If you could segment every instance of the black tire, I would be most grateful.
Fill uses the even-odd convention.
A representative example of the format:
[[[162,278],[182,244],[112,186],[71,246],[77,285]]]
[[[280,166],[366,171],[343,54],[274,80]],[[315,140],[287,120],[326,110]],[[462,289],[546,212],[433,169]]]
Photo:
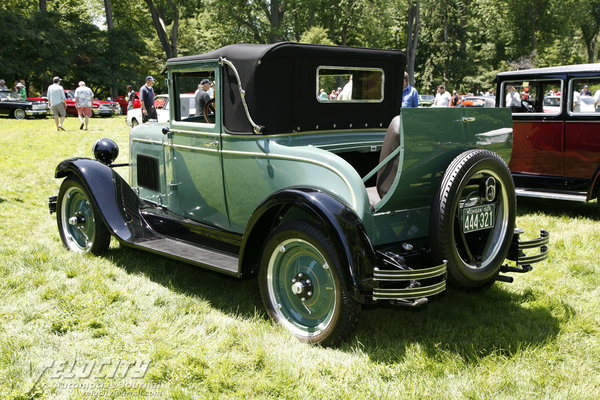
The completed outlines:
[[[75,176],[70,176],[65,179],[61,185],[57,201],[57,219],[58,229],[63,243],[66,248],[72,251],[82,253],[91,253],[97,255],[102,253],[107,250],[110,242],[110,234],[103,221],[94,203],[90,200],[91,196],[79,178]]]
[[[448,260],[449,282],[464,288],[482,288],[491,286],[495,279],[509,249],[514,232],[515,222],[516,199],[514,185],[509,169],[501,158],[495,153],[485,150],[476,149],[464,152],[455,158],[447,169],[433,200],[430,219],[430,235],[433,255],[439,261]],[[486,206],[494,203],[495,212],[494,218],[494,227],[463,233],[462,209],[466,206]]]
[[[350,297],[337,253],[329,237],[318,228],[306,222],[300,221],[290,221],[279,226],[269,234],[263,246],[259,274],[259,287],[264,306],[272,319],[283,326],[301,341],[329,346],[334,346],[344,340],[354,331],[361,308],[360,304]]]
[[[26,115],[25,111],[23,110],[24,109],[18,108],[14,110],[13,111],[13,117],[18,120],[21,120],[25,119]]]

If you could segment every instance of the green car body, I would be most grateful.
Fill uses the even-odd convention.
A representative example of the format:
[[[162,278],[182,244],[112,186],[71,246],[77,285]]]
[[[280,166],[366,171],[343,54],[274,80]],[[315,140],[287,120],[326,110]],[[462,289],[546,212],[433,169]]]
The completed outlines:
[[[233,45],[205,54],[168,60],[170,115],[168,124],[148,123],[134,128],[130,135],[130,182],[126,183],[111,167],[117,149],[108,139],[94,145],[98,160],[66,159],[57,168],[56,177],[68,177],[50,207],[58,212],[59,231],[66,246],[72,250],[97,253],[105,248],[106,237],[114,236],[125,244],[239,277],[258,276],[262,298],[269,315],[303,341],[332,345],[347,337],[355,326],[361,304],[383,301],[412,306],[423,304],[429,297],[445,291],[447,271],[452,282],[464,287],[483,287],[503,278],[500,270],[523,272],[547,256],[548,235],[523,244],[514,232],[515,204],[514,188],[507,167],[512,148],[512,121],[509,109],[400,109],[404,55],[395,51],[281,43],[272,45]],[[207,79],[214,85],[213,99],[202,108],[185,96]],[[541,248],[539,254],[525,257],[524,248]],[[503,266],[506,256],[516,261],[517,267]],[[76,205],[64,193],[77,193]],[[337,97],[328,98],[321,93],[337,92]],[[282,88],[282,96],[272,95]]]

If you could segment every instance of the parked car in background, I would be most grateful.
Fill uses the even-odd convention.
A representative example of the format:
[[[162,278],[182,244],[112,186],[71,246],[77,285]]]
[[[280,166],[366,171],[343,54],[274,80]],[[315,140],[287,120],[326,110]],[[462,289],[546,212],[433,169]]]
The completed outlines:
[[[507,165],[512,149],[512,120],[509,110],[497,108],[405,108],[398,115],[406,57],[401,51],[303,44],[287,42],[264,45],[231,45],[211,52],[167,60],[170,122],[141,124],[130,131],[130,163],[113,165],[119,151],[114,141],[104,138],[94,144],[95,159],[71,158],[57,165],[55,176],[64,179],[58,194],[49,200],[50,210],[57,212],[57,225],[63,245],[72,251],[97,254],[107,249],[112,235],[125,245],[238,277],[255,276],[267,314],[302,341],[333,346],[349,336],[356,326],[362,304],[381,303],[417,307],[446,290],[446,278],[462,288],[485,288],[498,280],[511,281],[506,272],[529,272],[531,263],[547,258],[548,234],[523,243],[515,229],[516,207],[513,183]],[[215,96],[201,110],[191,107],[192,93],[204,79],[214,83]],[[345,101],[319,101],[320,88],[342,86],[349,86]],[[117,172],[119,166],[128,166],[129,183]],[[503,264],[508,256],[516,266]],[[272,98],[283,90],[287,96]]]
[[[115,101],[119,103],[121,109],[121,113],[125,115],[127,114],[128,110],[128,106],[129,102],[124,95],[123,95],[115,97]],[[140,108],[141,104],[139,98],[139,92],[135,92],[137,97],[134,101],[133,108]]]
[[[120,114],[120,106],[118,102],[112,101],[105,101],[96,99],[92,99],[92,116],[98,116],[111,117],[116,114]],[[66,104],[66,111],[67,115],[77,115],[77,111],[75,103],[75,99],[74,90],[65,90]],[[43,101],[47,102],[48,100],[45,92],[41,96],[33,98],[28,98],[28,100]]]
[[[0,90],[0,115],[6,115],[18,119],[23,119],[27,116],[33,116],[42,118],[49,114],[49,108],[46,102],[27,99],[28,100],[23,100],[19,94],[9,90]]]
[[[476,96],[470,96],[466,95],[468,96],[463,96],[461,97],[457,106],[460,107],[484,107],[486,104],[486,100],[484,97]]]
[[[156,122],[162,123],[164,122],[168,122],[170,117],[169,112],[169,94],[161,94],[155,96],[155,106],[158,118]],[[180,94],[180,113],[195,114],[195,99],[194,94]],[[127,117],[126,121],[127,125],[134,127],[142,123],[142,112],[141,108],[135,108],[127,111]]]
[[[419,95],[419,107],[431,107],[434,101],[435,97],[433,95],[429,95],[423,94],[425,95]]]
[[[600,63],[523,70],[499,73],[497,77],[497,106],[502,107],[506,106],[506,96],[510,87],[514,87],[520,98],[520,105],[512,107],[514,137],[513,153],[509,165],[515,182],[517,195],[579,201],[598,199],[600,187],[600,109],[598,105],[600,98]],[[589,91],[582,90],[586,85]]]

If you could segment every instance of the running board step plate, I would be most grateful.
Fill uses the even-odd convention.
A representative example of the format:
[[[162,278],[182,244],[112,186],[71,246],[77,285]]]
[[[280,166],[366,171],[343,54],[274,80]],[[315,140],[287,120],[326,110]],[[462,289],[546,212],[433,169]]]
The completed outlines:
[[[157,239],[133,244],[135,247],[181,261],[215,270],[235,276],[239,276],[238,263],[238,257],[228,254],[168,238]]]
[[[541,198],[570,201],[587,202],[587,194],[582,192],[553,191],[534,190],[532,189],[517,188],[515,191],[517,196],[526,197]]]

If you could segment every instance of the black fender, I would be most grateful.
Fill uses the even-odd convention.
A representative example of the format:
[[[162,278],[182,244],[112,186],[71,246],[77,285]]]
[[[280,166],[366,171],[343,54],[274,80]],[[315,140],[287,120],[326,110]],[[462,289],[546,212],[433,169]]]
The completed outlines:
[[[117,239],[123,242],[132,243],[145,236],[144,232],[147,232],[146,225],[140,215],[139,206],[139,198],[133,190],[118,173],[106,165],[98,161],[87,158],[72,158],[61,162],[56,168],[55,178],[62,178],[72,175],[76,175],[87,189],[93,202],[99,211],[106,226]]]
[[[372,288],[367,285],[363,286],[361,282],[371,281],[373,270],[376,260],[375,252],[362,222],[355,212],[345,204],[329,194],[316,189],[305,188],[283,189],[274,193],[260,204],[253,213],[248,223],[242,241],[240,252],[240,263],[242,267],[242,273],[252,273],[258,264],[264,239],[273,228],[281,223],[289,212],[299,211],[304,215],[308,214],[312,222],[317,224],[332,240],[342,263],[347,265],[343,270],[348,287],[356,301],[361,301],[361,291],[367,293]]]

